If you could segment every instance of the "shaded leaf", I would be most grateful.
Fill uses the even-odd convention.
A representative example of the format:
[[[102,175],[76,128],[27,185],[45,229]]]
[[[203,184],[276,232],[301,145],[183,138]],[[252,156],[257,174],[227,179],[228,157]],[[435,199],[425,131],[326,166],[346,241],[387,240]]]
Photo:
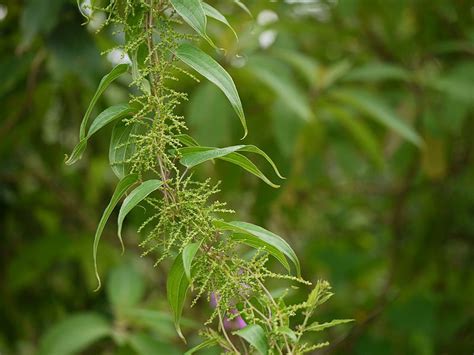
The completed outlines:
[[[132,174],[124,177],[117,185],[113,195],[109,203],[104,211],[102,216],[100,220],[95,234],[93,246],[93,251],[94,269],[98,284],[97,291],[101,286],[101,282],[98,271],[97,264],[97,252],[99,241],[106,223],[112,212],[114,208],[117,204],[121,198],[131,186],[137,182],[138,178],[137,174]]]
[[[222,230],[228,230],[236,232],[245,234],[249,234],[255,237],[272,246],[278,250],[286,256],[294,265],[296,269],[298,277],[301,273],[299,261],[294,251],[284,239],[277,235],[259,226],[250,223],[237,221],[230,222],[226,222],[218,220],[214,220],[214,225],[218,228]]]
[[[202,75],[221,89],[228,99],[239,117],[240,120],[244,129],[244,138],[247,134],[247,127],[245,117],[239,95],[234,83],[231,77],[224,68],[211,57],[199,49],[189,44],[183,43],[176,51],[176,56],[185,63]]]
[[[348,81],[375,82],[379,81],[396,80],[408,80],[410,77],[409,72],[402,68],[391,64],[383,63],[369,63],[369,64],[359,67],[353,69],[344,76],[341,80]]]
[[[266,337],[264,329],[259,325],[253,324],[247,326],[244,328],[232,333],[239,336],[244,339],[256,349],[259,353],[264,355],[268,354],[268,346]]]
[[[233,32],[234,35],[238,40],[238,36],[236,32],[230,24],[224,15],[221,13],[215,8],[208,4],[204,2],[202,2],[202,6],[206,16],[214,18],[215,20],[219,21],[224,24]]]
[[[417,146],[421,146],[423,144],[421,138],[416,131],[402,120],[383,103],[377,98],[367,93],[364,93],[360,91],[339,90],[332,93],[333,96],[339,100],[352,106],[398,134],[410,142]]]
[[[192,348],[187,351],[186,351],[184,355],[191,355],[200,350],[213,346],[217,344],[217,340],[215,339],[209,339],[205,341]]]
[[[115,307],[119,309],[127,308],[136,305],[141,300],[144,295],[145,287],[145,283],[141,274],[139,273],[130,265],[125,264],[113,269],[109,276],[107,284],[107,293],[110,303]]]
[[[81,159],[82,155],[86,148],[88,139],[95,133],[102,128],[111,122],[115,120],[127,116],[135,111],[127,104],[120,104],[108,108],[101,112],[95,119],[92,123],[86,136],[76,145],[71,154],[65,162],[68,166],[74,164],[77,160]]]
[[[135,350],[138,355],[156,355],[156,354],[177,355],[181,354],[183,353],[171,345],[158,340],[150,335],[143,333],[132,333],[128,339],[130,346]]]
[[[150,194],[156,190],[162,185],[162,181],[157,179],[148,180],[143,182],[133,190],[130,193],[123,202],[119,212],[118,219],[118,235],[122,245],[123,250],[123,245],[121,233],[122,229],[122,225],[125,218],[128,213],[138,204]]]
[[[111,335],[112,331],[112,327],[107,320],[100,315],[95,313],[85,313],[83,314],[71,316],[53,326],[44,336],[41,340],[39,354],[44,355],[65,355],[77,353],[85,349],[93,343],[106,336]]]
[[[182,333],[180,326],[180,322],[185,299],[189,285],[188,279],[187,279],[185,274],[182,255],[178,253],[177,257],[176,257],[168,275],[167,284],[167,298],[173,313],[174,322],[176,330],[181,339],[185,342],[185,339]]]
[[[190,243],[184,248],[182,253],[183,261],[183,265],[185,273],[189,281],[191,281],[191,270],[192,262],[200,246],[200,243]]]
[[[206,32],[207,20],[202,4],[200,0],[169,0],[176,11],[184,20],[187,24],[191,27],[202,37],[214,47],[215,46],[210,38],[208,37]]]

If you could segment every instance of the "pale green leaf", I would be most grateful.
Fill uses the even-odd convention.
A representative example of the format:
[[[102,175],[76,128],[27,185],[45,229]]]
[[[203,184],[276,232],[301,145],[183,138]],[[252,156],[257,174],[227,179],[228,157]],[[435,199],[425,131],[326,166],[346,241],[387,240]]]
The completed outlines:
[[[200,243],[190,243],[184,248],[182,253],[183,261],[183,265],[185,273],[189,281],[191,281],[191,272],[192,262],[200,246]]]
[[[215,339],[209,339],[188,350],[184,355],[191,355],[195,353],[200,350],[205,349],[209,347],[213,346],[217,344],[217,340]]]
[[[245,244],[257,249],[261,249],[266,251],[273,256],[290,272],[290,266],[284,254],[277,248],[271,244],[251,234],[236,233],[229,236],[232,240]]]
[[[135,174],[131,174],[126,176],[118,183],[109,203],[105,209],[101,218],[98,225],[94,238],[93,249],[93,253],[94,269],[98,284],[97,291],[101,286],[101,282],[98,271],[97,262],[97,254],[98,246],[104,227],[114,208],[117,204],[121,198],[132,185],[135,184],[139,177]]]
[[[244,339],[257,350],[260,354],[264,355],[268,354],[268,345],[264,329],[259,325],[253,324],[247,326],[244,328],[232,333],[239,336]]]
[[[123,202],[119,212],[118,219],[118,236],[121,242],[123,248],[122,236],[121,235],[123,222],[127,214],[136,206],[150,194],[158,189],[162,184],[162,180],[153,179],[152,180],[148,180],[142,183],[133,190],[130,193]]]
[[[121,311],[126,308],[136,305],[141,300],[144,295],[145,287],[145,283],[142,275],[135,270],[132,265],[124,264],[113,269],[109,276],[107,283],[107,295],[110,302],[115,308]]]
[[[105,318],[98,314],[94,313],[83,313],[83,314],[71,316],[56,324],[48,330],[41,340],[39,350],[39,355],[67,355],[79,353],[97,341],[107,336],[112,334],[112,326]]]
[[[213,18],[218,21],[224,24],[232,31],[236,38],[238,40],[238,36],[236,32],[230,24],[224,15],[221,13],[215,8],[208,4],[204,2],[202,2],[202,6],[206,16]]]
[[[339,90],[332,93],[333,96],[341,102],[348,104],[392,130],[413,144],[420,147],[423,143],[422,139],[414,129],[407,124],[401,119],[388,107],[379,99],[370,94],[359,91],[345,90]]]
[[[189,44],[183,43],[176,51],[176,56],[185,63],[202,75],[221,89],[228,99],[239,117],[240,120],[244,129],[244,138],[247,134],[247,127],[244,113],[239,95],[234,83],[231,77],[224,68],[211,57],[199,49]]]
[[[168,275],[167,284],[167,298],[173,313],[174,322],[176,330],[181,339],[185,340],[180,327],[180,322],[185,299],[189,287],[189,283],[187,278],[185,274],[182,255],[180,253],[175,259],[173,264]]]
[[[301,272],[300,265],[299,261],[295,253],[288,243],[284,239],[277,235],[259,226],[250,223],[237,221],[230,222],[226,222],[218,220],[214,220],[214,225],[218,228],[222,230],[228,230],[233,231],[238,233],[249,234],[255,237],[272,246],[278,250],[286,256],[294,265],[296,269],[297,275],[300,276]]]
[[[333,320],[329,322],[321,323],[315,322],[305,328],[305,330],[310,331],[321,331],[338,325],[347,323],[355,321],[352,319],[342,319],[340,320]]]
[[[95,118],[90,127],[87,134],[75,147],[73,151],[66,161],[65,163],[69,165],[73,164],[82,157],[82,155],[87,145],[88,139],[99,130],[105,126],[113,121],[131,114],[135,111],[130,105],[126,104],[120,104],[108,108],[103,111]]]

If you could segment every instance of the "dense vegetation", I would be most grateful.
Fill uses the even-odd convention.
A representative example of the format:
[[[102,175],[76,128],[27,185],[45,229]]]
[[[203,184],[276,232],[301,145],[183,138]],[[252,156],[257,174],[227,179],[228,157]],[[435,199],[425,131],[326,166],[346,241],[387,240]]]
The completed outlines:
[[[303,278],[314,283],[321,278],[330,281],[335,295],[316,311],[317,322],[354,317],[355,322],[308,335],[312,344],[328,340],[332,343],[320,352],[365,354],[434,353],[469,353],[474,347],[472,253],[474,197],[473,141],[474,67],[474,31],[472,6],[466,1],[375,1],[281,2],[255,1],[247,3],[253,18],[231,0],[210,3],[224,13],[237,34],[209,18],[207,32],[218,48],[225,48],[216,52],[205,40],[200,45],[232,75],[241,96],[249,133],[243,144],[256,144],[271,156],[286,178],[278,190],[223,160],[198,166],[194,176],[199,181],[222,181],[217,197],[235,211],[238,219],[258,224],[285,237],[299,256]],[[181,353],[188,347],[177,337],[166,296],[166,281],[171,265],[167,260],[154,268],[156,257],[141,257],[143,237],[136,232],[144,219],[144,210],[134,209],[127,218],[122,234],[127,251],[123,257],[113,222],[104,229],[97,262],[105,286],[96,293],[91,249],[97,223],[118,181],[109,167],[108,149],[112,126],[97,132],[80,161],[71,167],[61,163],[77,142],[78,127],[101,78],[123,59],[121,51],[107,51],[126,40],[109,26],[96,33],[106,15],[98,13],[86,26],[74,0],[41,1],[7,2],[0,6],[0,100],[3,113],[0,123],[0,226],[2,235],[1,262],[0,352],[5,354],[66,353],[70,352],[135,354]],[[213,85],[176,71],[175,91],[189,93],[189,99],[176,107],[198,142],[205,146],[222,147],[237,144],[242,135],[240,124],[225,96]],[[203,341],[197,332],[214,311],[203,298],[194,308],[186,305],[181,327],[190,345]],[[94,118],[107,107],[129,102],[130,82],[138,77],[120,77],[107,88],[91,113]],[[301,284],[288,290],[288,303],[303,302],[311,288]],[[287,288],[288,282],[274,281],[270,283],[276,298],[280,287]],[[274,176],[263,158],[259,167],[266,176]],[[185,24],[175,24],[180,33],[193,34]],[[278,263],[270,260],[272,270],[280,270]]]

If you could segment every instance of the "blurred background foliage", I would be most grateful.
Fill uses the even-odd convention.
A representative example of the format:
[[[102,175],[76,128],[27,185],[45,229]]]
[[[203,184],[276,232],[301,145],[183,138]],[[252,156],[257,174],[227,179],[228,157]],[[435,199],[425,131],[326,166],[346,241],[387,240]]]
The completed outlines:
[[[239,35],[239,42],[228,28],[209,20],[210,36],[226,51],[214,52],[203,44],[232,74],[240,92],[249,123],[247,143],[258,145],[273,157],[288,179],[276,190],[224,162],[204,166],[197,175],[223,181],[221,196],[240,216],[286,236],[301,258],[305,278],[312,281],[325,277],[333,286],[336,295],[321,311],[319,319],[354,318],[356,323],[331,330],[331,346],[322,352],[346,354],[467,354],[474,350],[474,281],[473,277],[474,195],[473,135],[474,129],[474,7],[471,1],[345,0],[246,1],[253,18],[230,0],[210,2],[224,13]],[[106,160],[110,130],[99,133],[80,163],[68,168],[62,160],[74,145],[81,118],[100,78],[116,63],[127,59],[119,51],[99,55],[123,39],[110,28],[95,34],[104,17],[99,13],[85,26],[74,0],[13,0],[0,2],[0,233],[0,354],[180,354],[185,348],[175,336],[164,296],[166,269],[153,267],[153,259],[140,257],[136,224],[128,223],[126,234],[127,252],[121,257],[113,223],[108,226],[99,251],[99,268],[107,284],[96,294],[91,253],[95,226],[116,182]],[[191,132],[202,145],[221,146],[237,144],[242,132],[229,104],[217,89],[203,80],[199,85],[185,76],[175,87],[190,94],[189,100],[178,109],[186,116]],[[111,85],[96,111],[128,99],[128,80]],[[184,313],[194,320],[205,320],[210,308],[202,303]],[[186,320],[185,329],[191,344],[198,342],[196,321]],[[295,289],[290,296],[301,300],[307,291]]]

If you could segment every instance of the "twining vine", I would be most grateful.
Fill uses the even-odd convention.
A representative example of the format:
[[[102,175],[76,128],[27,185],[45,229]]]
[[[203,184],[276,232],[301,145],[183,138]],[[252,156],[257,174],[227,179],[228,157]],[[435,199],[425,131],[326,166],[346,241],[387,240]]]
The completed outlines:
[[[91,5],[89,11],[102,11],[108,16],[105,25],[124,34],[125,42],[117,47],[129,56],[131,64],[119,64],[102,79],[81,123],[79,142],[65,163],[72,164],[81,158],[90,137],[107,124],[115,122],[110,143],[109,159],[112,169],[119,179],[116,189],[100,220],[94,240],[94,263],[99,286],[100,280],[97,270],[97,248],[104,227],[114,208],[125,195],[118,216],[118,236],[122,244],[122,225],[127,214],[140,203],[145,204],[148,215],[138,230],[142,238],[140,245],[146,254],[156,255],[156,265],[167,259],[172,259],[172,265],[167,277],[167,296],[179,336],[185,340],[180,328],[180,320],[187,294],[192,293],[191,307],[204,297],[214,308],[200,334],[206,339],[186,353],[191,354],[203,348],[218,345],[227,353],[302,354],[326,346],[328,342],[313,344],[304,339],[306,333],[320,331],[349,320],[335,320],[324,324],[310,321],[317,308],[332,296],[328,282],[318,281],[306,300],[297,304],[285,304],[285,294],[275,298],[265,285],[268,279],[283,279],[305,285],[311,284],[301,278],[299,261],[291,247],[279,236],[254,224],[238,221],[227,221],[221,217],[234,212],[217,200],[218,183],[193,179],[192,171],[195,166],[214,159],[223,160],[237,165],[272,186],[277,187],[244,153],[258,154],[271,165],[277,176],[282,177],[270,157],[254,145],[238,145],[224,148],[204,147],[188,135],[184,118],[176,114],[176,106],[188,98],[186,93],[176,91],[172,86],[180,74],[194,76],[183,64],[205,77],[220,88],[229,100],[247,133],[245,116],[237,90],[231,77],[214,59],[193,44],[200,36],[215,49],[213,41],[206,33],[207,18],[213,18],[231,27],[225,17],[215,8],[199,0],[112,0],[107,6]],[[131,95],[128,103],[112,106],[102,112],[89,124],[94,105],[109,84],[126,72],[131,72]],[[270,257],[277,259],[289,273],[274,273],[265,266]],[[179,32],[184,24],[189,25],[199,36]],[[244,245],[255,251],[251,256],[244,256]]]

